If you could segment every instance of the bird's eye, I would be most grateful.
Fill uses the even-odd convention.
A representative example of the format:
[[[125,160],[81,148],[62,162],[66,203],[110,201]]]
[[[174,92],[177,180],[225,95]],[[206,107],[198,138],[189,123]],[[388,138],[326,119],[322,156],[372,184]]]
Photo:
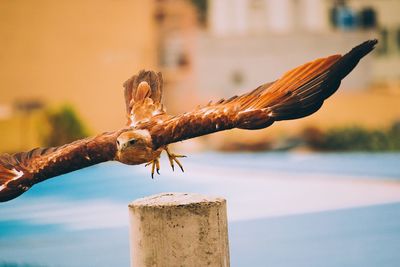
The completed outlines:
[[[121,145],[120,144],[119,140],[116,141],[117,146]]]
[[[136,139],[131,139],[129,142],[130,145],[134,145],[136,143]]]

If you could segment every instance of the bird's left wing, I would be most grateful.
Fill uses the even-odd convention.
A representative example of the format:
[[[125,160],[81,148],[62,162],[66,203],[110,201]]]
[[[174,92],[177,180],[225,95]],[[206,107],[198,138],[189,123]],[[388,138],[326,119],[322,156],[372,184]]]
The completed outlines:
[[[37,148],[27,152],[16,153],[12,155],[6,154],[0,155],[0,202],[7,201],[12,199],[22,194],[35,184],[49,178],[70,172],[96,164],[114,159],[116,151],[116,138],[121,131],[109,133],[104,133],[95,137],[88,138],[76,141],[59,147],[45,148]]]
[[[138,126],[140,128],[148,129],[152,137],[154,149],[168,144],[195,137],[233,128],[250,129],[258,129],[270,126],[274,121],[295,119],[307,116],[317,111],[322,105],[325,99],[334,93],[338,88],[342,79],[356,66],[360,59],[373,50],[377,40],[370,40],[365,42],[354,48],[348,53],[344,55],[335,55],[313,61],[298,67],[286,73],[279,79],[274,82],[262,85],[249,93],[239,96],[235,96],[227,100],[221,100],[217,102],[181,115],[172,117],[164,115],[154,116],[151,120]]]
[[[161,103],[163,87],[163,83],[162,74],[151,71],[142,70],[138,74],[133,76],[124,83],[124,92],[127,116],[127,126],[133,127],[140,122],[147,121],[153,116],[166,113]]]

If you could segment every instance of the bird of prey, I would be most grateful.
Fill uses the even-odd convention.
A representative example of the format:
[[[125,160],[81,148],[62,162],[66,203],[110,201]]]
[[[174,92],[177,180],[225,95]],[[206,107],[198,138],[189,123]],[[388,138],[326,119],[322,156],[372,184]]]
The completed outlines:
[[[161,103],[163,82],[161,74],[150,71],[142,71],[124,83],[124,90],[128,124],[119,130],[76,141],[59,147],[39,148],[11,155],[7,154],[0,155],[0,201],[8,201],[22,194],[35,184],[50,178],[103,162],[115,160],[125,164],[134,165],[146,163],[152,165],[152,177],[159,168],[159,158],[162,151],[166,150],[172,169],[175,163],[184,171],[178,159],[183,156],[172,153],[168,149],[168,144],[216,132],[235,128],[251,130],[265,128],[277,121],[301,118],[316,112],[322,105],[325,99],[332,95],[338,88],[343,78],[348,75],[363,57],[373,50],[378,40],[369,40],[355,47],[345,55],[335,55],[315,60],[288,71],[280,78],[272,82],[263,84],[254,90],[245,94],[216,102],[176,116],[168,115]]]

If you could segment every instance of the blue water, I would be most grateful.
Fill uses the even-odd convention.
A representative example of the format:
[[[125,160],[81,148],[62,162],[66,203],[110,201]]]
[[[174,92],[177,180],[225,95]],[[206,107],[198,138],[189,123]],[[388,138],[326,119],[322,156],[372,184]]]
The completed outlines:
[[[346,210],[316,213],[312,214],[271,219],[265,219],[233,223],[230,228],[231,244],[231,256],[234,266],[302,266],[306,267],[317,266],[331,267],[362,266],[399,266],[400,260],[400,225],[399,221],[400,211],[400,204],[388,204],[363,208],[358,208]]]
[[[127,204],[134,199],[152,194],[171,191],[216,194],[227,198],[228,206],[240,211],[241,206],[236,207],[238,201],[252,201],[252,197],[262,191],[257,180],[260,176],[236,177],[235,172],[252,173],[256,171],[267,178],[271,176],[301,179],[308,175],[321,175],[322,179],[350,179],[389,181],[396,183],[400,180],[400,154],[334,154],[242,153],[235,154],[205,153],[192,155],[183,161],[187,172],[183,173],[169,171],[167,162],[162,162],[162,175],[151,179],[147,170],[142,166],[127,166],[117,163],[105,163],[55,178],[37,185],[19,198],[0,205],[0,266],[129,266],[129,256]],[[400,266],[400,207],[399,203],[392,203],[272,217],[242,218],[229,221],[229,230],[231,266]],[[229,174],[222,180],[221,170]],[[266,208],[272,203],[265,203]]]

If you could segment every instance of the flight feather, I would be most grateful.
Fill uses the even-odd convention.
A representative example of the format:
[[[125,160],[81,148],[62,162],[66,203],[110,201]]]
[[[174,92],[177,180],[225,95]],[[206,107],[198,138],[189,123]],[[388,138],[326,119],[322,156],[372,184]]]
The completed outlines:
[[[159,118],[154,117],[147,122],[139,125],[137,127],[148,129],[152,137],[154,148],[156,148],[180,141],[211,133],[234,128],[247,129],[258,129],[268,127],[276,121],[295,119],[307,116],[317,111],[322,105],[325,100],[337,90],[343,78],[356,66],[360,59],[373,50],[378,40],[371,40],[363,43],[354,48],[348,53],[344,55],[335,55],[315,60],[300,66],[286,73],[276,81],[262,85],[249,93],[233,97],[227,100],[222,100],[180,115]]]

